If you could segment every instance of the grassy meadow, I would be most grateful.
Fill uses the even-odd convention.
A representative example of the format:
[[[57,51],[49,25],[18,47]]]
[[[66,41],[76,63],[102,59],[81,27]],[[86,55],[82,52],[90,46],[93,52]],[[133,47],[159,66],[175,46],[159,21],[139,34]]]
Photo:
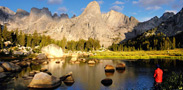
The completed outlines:
[[[167,50],[155,51],[157,50],[151,51],[121,51],[123,52],[118,51],[114,52],[115,51],[111,51],[97,52],[92,52],[95,54],[91,56],[89,56],[89,58],[102,59],[178,59],[183,60],[183,49],[175,49],[173,50]]]

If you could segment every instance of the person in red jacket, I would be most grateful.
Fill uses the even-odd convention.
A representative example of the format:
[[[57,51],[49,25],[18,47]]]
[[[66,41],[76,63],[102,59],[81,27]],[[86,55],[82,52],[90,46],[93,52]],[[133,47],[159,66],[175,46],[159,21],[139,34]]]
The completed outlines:
[[[162,82],[163,77],[163,73],[162,68],[161,70],[159,65],[156,65],[157,68],[154,73],[155,83],[155,88],[158,89],[159,89]]]

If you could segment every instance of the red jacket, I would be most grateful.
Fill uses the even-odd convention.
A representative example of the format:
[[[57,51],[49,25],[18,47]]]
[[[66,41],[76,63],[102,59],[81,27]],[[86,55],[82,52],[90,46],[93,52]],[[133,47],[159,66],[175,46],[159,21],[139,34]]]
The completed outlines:
[[[163,71],[159,68],[157,68],[154,73],[154,77],[156,82],[161,83],[162,81],[163,75]]]

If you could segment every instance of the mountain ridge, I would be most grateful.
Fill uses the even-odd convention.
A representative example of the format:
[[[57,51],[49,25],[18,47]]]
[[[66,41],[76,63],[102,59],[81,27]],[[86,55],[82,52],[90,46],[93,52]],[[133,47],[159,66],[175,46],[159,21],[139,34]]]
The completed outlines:
[[[0,18],[6,18],[0,20],[1,24],[5,22],[9,24],[7,26],[9,30],[16,30],[17,28],[25,33],[31,34],[36,31],[42,35],[47,35],[51,36],[51,38],[58,40],[63,39],[61,38],[65,37],[69,40],[75,40],[92,38],[100,40],[100,44],[105,46],[106,47],[110,46],[113,43],[118,43],[126,39],[129,39],[134,37],[148,30],[159,26],[162,22],[166,22],[166,20],[174,16],[176,16],[170,13],[166,13],[159,18],[157,17],[152,18],[152,19],[145,22],[140,22],[135,18],[133,16],[129,17],[119,12],[112,10],[104,14],[101,13],[100,6],[96,1],[94,1],[89,3],[81,15],[78,16],[73,18],[69,18],[67,14],[61,14],[59,17],[56,13],[52,15],[48,8],[43,7],[42,9],[34,8],[31,9],[30,13],[24,10],[20,9],[13,13],[11,11],[7,11],[8,13],[11,12],[8,16],[2,12],[0,12]],[[0,7],[0,11],[2,11],[1,9]]]

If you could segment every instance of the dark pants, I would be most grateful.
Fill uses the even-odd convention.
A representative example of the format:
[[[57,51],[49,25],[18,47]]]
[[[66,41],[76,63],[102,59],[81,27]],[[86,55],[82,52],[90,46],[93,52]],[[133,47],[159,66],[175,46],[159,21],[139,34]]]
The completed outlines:
[[[161,90],[161,83],[159,82],[154,82],[154,89],[157,90]]]

